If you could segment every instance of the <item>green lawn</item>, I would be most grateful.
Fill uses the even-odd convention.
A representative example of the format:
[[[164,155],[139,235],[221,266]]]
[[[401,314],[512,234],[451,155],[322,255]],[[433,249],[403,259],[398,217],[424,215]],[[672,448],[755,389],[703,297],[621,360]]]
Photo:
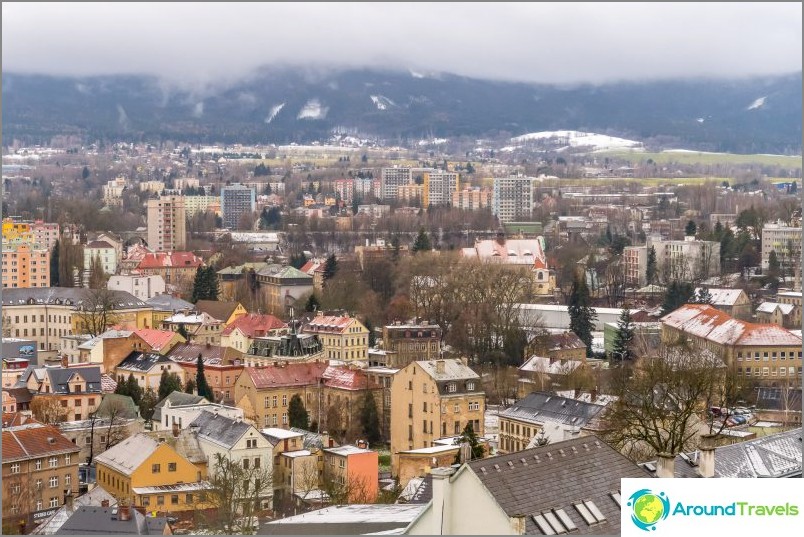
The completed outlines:
[[[643,163],[651,158],[656,164],[663,165],[672,163],[683,164],[701,164],[705,165],[726,164],[748,164],[775,165],[790,169],[802,169],[802,157],[798,156],[767,155],[761,154],[738,154],[694,152],[663,152],[657,153],[626,151],[611,151],[607,152],[594,153],[602,158],[606,157],[627,160],[634,164]]]

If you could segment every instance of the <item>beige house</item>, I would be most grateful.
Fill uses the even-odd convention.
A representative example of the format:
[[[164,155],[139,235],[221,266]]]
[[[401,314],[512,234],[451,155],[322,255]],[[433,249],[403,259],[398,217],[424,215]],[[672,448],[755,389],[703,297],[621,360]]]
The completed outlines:
[[[801,326],[802,318],[802,291],[779,291],[776,298],[776,302],[783,304],[790,304],[794,306],[792,313],[791,323],[797,326]]]
[[[358,319],[346,316],[326,316],[319,314],[303,327],[302,333],[317,334],[323,345],[324,351],[327,359],[341,360],[346,361],[361,360],[366,361],[368,349],[368,330]]]
[[[800,328],[800,324],[795,324],[794,317],[795,306],[792,304],[784,304],[776,302],[763,302],[757,308],[755,313],[757,321],[761,323],[771,324],[775,324],[782,327],[791,329]]]
[[[182,312],[173,315],[162,321],[162,329],[172,331],[179,332],[182,328],[186,331],[189,342],[202,344],[219,345],[222,332],[225,326],[222,322],[205,313],[188,312],[186,313]]]
[[[156,353],[135,351],[129,354],[115,369],[115,377],[119,383],[128,379],[129,375],[133,375],[139,386],[144,390],[150,388],[158,392],[162,374],[166,371],[168,375],[175,373],[184,384],[185,371],[181,366],[166,356]]]
[[[741,289],[715,288],[708,288],[708,291],[712,298],[710,304],[717,309],[739,319],[746,320],[750,320],[752,312],[752,304],[747,294]],[[695,293],[699,294],[702,288],[696,288]]]
[[[432,447],[438,439],[460,435],[467,425],[471,424],[479,438],[484,435],[484,420],[485,396],[479,376],[460,360],[456,359],[416,361],[403,368],[396,374],[391,387],[391,437],[392,475],[399,475],[399,452]]]
[[[221,334],[221,346],[233,348],[242,353],[247,353],[255,338],[261,337],[285,335],[288,329],[287,323],[285,323],[273,315],[252,313],[238,318],[233,322],[227,325]]]

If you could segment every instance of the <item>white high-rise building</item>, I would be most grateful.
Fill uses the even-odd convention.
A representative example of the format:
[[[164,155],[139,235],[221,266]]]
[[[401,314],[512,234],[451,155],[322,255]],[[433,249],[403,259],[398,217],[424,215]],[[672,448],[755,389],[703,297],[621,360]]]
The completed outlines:
[[[423,173],[423,206],[427,207],[431,205],[450,205],[452,201],[452,193],[458,191],[460,178],[457,172],[438,171],[429,171]]]
[[[183,251],[186,247],[186,214],[183,196],[167,196],[157,199],[150,199],[147,204],[148,226],[148,246],[155,251]]]
[[[254,212],[256,204],[256,195],[254,189],[241,184],[235,184],[221,188],[221,208],[224,227],[233,230],[238,229],[241,217],[245,214]]]
[[[494,187],[492,211],[501,223],[522,220],[529,220],[532,216],[534,183],[535,177],[513,176],[494,179]]]

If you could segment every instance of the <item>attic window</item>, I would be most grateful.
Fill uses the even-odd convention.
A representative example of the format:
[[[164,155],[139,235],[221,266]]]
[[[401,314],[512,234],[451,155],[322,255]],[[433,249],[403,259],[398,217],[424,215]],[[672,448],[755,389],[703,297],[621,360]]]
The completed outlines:
[[[621,497],[620,492],[616,491],[614,491],[609,494],[618,506],[621,506]]]
[[[544,535],[566,534],[578,528],[563,509],[554,509],[537,515],[533,515],[532,518]]]
[[[598,523],[605,522],[606,518],[592,500],[588,500],[581,503],[574,504],[575,508],[589,525],[593,525]]]

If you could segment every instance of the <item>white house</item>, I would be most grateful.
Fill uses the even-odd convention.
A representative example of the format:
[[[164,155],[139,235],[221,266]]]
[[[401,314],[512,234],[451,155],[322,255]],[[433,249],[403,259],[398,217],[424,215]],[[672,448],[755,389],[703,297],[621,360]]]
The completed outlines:
[[[114,290],[125,291],[144,301],[165,293],[166,289],[166,285],[164,279],[161,275],[116,275],[111,277],[107,283],[107,289]]]

